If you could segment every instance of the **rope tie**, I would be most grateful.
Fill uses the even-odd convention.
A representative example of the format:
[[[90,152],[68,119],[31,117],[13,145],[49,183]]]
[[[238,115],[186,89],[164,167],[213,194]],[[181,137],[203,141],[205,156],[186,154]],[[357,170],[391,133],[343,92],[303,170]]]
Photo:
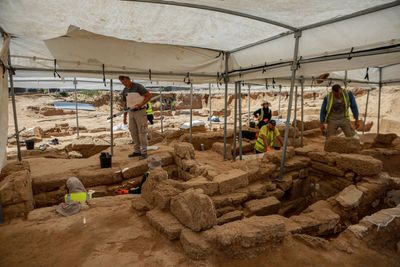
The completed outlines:
[[[61,76],[57,71],[57,66],[56,68],[57,64],[57,60],[55,58],[54,61],[54,70],[53,75],[55,79],[58,75],[58,78],[61,78]]]

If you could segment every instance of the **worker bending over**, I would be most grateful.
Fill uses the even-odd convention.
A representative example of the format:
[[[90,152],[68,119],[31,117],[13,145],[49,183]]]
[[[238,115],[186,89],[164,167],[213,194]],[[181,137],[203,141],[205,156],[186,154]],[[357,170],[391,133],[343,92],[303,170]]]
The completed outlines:
[[[269,103],[266,101],[265,100],[262,104],[262,108],[261,108],[257,110],[253,113],[254,117],[258,120],[258,126],[260,130],[262,126],[267,124],[267,122],[271,120],[272,114],[272,112],[270,108],[269,107]]]
[[[271,149],[272,149],[277,146],[276,144],[276,140],[279,142],[280,146],[283,146],[283,142],[279,131],[276,127],[276,121],[274,120],[270,120],[267,125],[262,126],[259,132],[257,142],[256,140],[255,149],[257,154],[266,152]]]
[[[332,91],[325,96],[322,105],[320,113],[320,121],[321,125],[320,127],[323,132],[325,132],[325,123],[327,123],[327,128],[326,135],[327,137],[336,135],[338,128],[341,128],[344,133],[346,137],[352,137],[355,135],[355,131],[352,127],[350,122],[349,109],[350,107],[356,122],[356,128],[359,128],[360,121],[358,120],[359,114],[357,104],[355,98],[351,92],[341,88],[340,84],[336,84],[332,86]]]

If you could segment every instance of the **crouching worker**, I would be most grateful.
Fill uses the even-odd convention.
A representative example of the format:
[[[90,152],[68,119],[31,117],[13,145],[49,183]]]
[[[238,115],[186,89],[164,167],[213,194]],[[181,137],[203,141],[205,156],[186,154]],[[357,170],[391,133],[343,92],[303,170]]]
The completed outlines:
[[[281,145],[279,146],[283,146],[283,142],[278,129],[276,127],[276,122],[275,120],[271,120],[267,125],[262,126],[259,132],[257,142],[256,140],[255,149],[256,153],[263,153],[275,147],[277,147],[276,140]]]
[[[64,216],[69,216],[77,213],[81,210],[82,204],[89,201],[92,197],[91,193],[87,192],[87,191],[82,183],[77,177],[71,177],[66,181],[66,185],[68,190],[68,194],[64,198],[65,202],[60,204],[56,207],[56,211],[60,214]]]

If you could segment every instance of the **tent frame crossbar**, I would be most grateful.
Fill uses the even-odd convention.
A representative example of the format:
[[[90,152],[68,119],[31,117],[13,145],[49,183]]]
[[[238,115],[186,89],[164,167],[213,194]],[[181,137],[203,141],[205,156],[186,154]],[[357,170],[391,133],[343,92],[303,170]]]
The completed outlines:
[[[298,30],[304,31],[331,24],[353,18],[365,15],[394,7],[400,5],[400,0],[396,0],[396,1],[376,6],[346,15],[311,24],[298,28]],[[293,31],[290,32],[282,33],[250,44],[233,49],[230,51],[232,54],[250,48],[263,44],[267,43],[274,40],[284,37],[288,35],[293,34]]]
[[[254,20],[262,22],[291,30],[296,32],[297,28],[277,21],[249,14],[226,9],[213,6],[203,5],[190,3],[178,2],[174,1],[154,0],[126,0],[124,1],[136,2],[140,2],[154,4],[166,5],[184,7],[212,11],[227,14]]]

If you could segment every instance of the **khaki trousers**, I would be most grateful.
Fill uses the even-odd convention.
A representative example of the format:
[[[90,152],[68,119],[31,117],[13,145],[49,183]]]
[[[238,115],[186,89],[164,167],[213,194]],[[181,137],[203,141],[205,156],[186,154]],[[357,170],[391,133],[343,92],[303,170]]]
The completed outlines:
[[[327,137],[331,136],[335,136],[337,133],[337,129],[340,128],[341,128],[344,133],[346,137],[353,137],[355,134],[355,132],[351,125],[350,121],[347,119],[343,118],[342,120],[328,120],[327,131]]]
[[[148,129],[147,118],[146,109],[141,109],[143,110],[133,111],[129,111],[129,128],[134,145],[134,151],[137,153],[146,154],[147,152],[147,147],[148,143],[147,138]]]

